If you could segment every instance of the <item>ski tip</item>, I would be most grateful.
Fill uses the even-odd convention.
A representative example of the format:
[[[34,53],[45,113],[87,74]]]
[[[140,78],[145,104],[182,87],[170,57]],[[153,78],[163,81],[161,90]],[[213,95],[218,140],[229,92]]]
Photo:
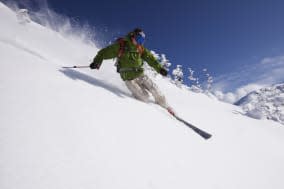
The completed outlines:
[[[211,138],[212,136],[213,135],[209,134],[205,136],[203,136],[205,140],[207,140]]]

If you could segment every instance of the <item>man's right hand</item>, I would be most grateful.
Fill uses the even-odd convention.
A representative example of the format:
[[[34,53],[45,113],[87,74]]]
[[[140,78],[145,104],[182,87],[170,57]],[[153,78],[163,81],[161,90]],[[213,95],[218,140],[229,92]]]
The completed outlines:
[[[94,63],[91,63],[89,67],[91,68],[89,69],[99,69],[100,66],[97,64],[93,62]]]

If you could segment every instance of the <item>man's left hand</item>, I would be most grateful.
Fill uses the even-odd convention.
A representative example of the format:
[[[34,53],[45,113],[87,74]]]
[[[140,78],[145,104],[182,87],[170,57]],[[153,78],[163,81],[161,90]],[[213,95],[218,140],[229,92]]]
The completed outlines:
[[[161,67],[160,73],[161,75],[166,76],[167,76],[168,72],[166,69],[162,68]]]

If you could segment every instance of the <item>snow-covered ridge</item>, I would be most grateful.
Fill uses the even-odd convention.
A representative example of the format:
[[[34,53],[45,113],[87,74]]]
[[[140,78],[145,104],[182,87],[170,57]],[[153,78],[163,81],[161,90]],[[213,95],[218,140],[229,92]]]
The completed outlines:
[[[236,105],[241,106],[248,116],[259,119],[270,119],[281,123],[284,124],[284,84],[276,84],[278,85],[273,85],[269,87],[266,87],[256,91],[254,91],[242,98],[237,102],[235,103]]]
[[[99,71],[86,69],[74,70],[61,68],[62,66],[87,65],[99,49],[94,46],[83,42],[76,38],[69,38],[33,22],[19,23],[16,13],[0,3],[0,133],[0,189],[48,189],[52,188],[71,189],[131,189],[135,188],[164,189],[186,189],[190,188],[201,189],[252,189],[283,188],[284,160],[283,141],[284,131],[281,124],[266,120],[255,120],[243,115],[241,108],[212,99],[203,94],[198,94],[176,87],[160,76],[153,78],[172,106],[181,117],[200,128],[213,134],[211,140],[205,141],[189,129],[175,120],[164,110],[153,103],[145,104],[133,98],[116,72],[113,60],[105,61]]]

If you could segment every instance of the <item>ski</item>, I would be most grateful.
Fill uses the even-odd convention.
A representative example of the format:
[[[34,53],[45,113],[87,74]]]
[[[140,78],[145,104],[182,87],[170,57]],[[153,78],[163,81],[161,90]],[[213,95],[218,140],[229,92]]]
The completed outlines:
[[[184,120],[179,117],[175,115],[173,115],[177,120],[183,123],[194,131],[206,140],[210,138],[211,138],[212,135],[198,128]]]

